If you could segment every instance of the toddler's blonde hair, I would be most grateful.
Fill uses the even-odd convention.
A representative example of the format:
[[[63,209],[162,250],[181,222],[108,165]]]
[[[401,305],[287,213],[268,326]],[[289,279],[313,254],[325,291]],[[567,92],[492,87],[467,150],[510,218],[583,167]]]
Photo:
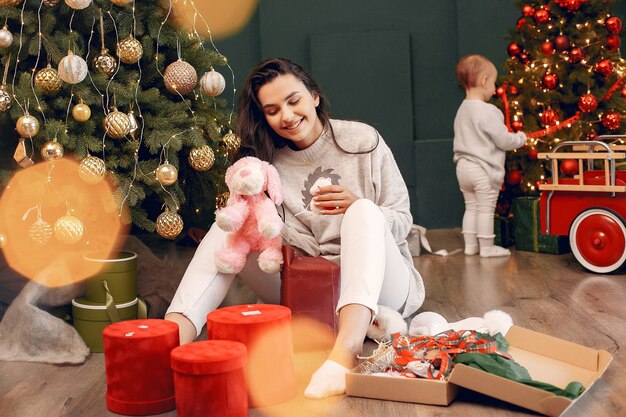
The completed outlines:
[[[489,68],[490,64],[493,67],[493,63],[488,59],[482,55],[476,54],[469,54],[460,59],[456,66],[456,74],[458,81],[462,88],[466,90],[470,88],[478,86],[480,75]]]

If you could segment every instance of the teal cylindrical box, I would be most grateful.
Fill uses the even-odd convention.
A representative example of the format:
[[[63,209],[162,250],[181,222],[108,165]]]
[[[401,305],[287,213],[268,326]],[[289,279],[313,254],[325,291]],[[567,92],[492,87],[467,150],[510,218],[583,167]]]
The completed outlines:
[[[72,305],[73,325],[91,352],[103,352],[103,338],[102,331],[112,322],[105,304],[93,302],[84,298],[77,298],[72,300]],[[129,302],[116,304],[116,308],[119,315],[120,321],[130,320],[138,318],[138,299],[136,298]]]
[[[84,256],[85,262],[101,264],[102,268],[100,272],[85,281],[84,292],[84,298],[95,303],[106,303],[106,291],[103,281],[106,281],[110,293],[116,303],[122,303],[134,300],[137,296],[137,282],[136,278],[137,270],[137,254],[129,251],[119,251],[109,254],[102,252],[91,253]]]

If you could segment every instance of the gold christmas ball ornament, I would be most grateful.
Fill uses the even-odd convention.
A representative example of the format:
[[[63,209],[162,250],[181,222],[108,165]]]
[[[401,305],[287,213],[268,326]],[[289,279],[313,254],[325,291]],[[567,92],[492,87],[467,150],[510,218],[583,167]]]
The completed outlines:
[[[76,84],[82,82],[86,77],[88,73],[88,68],[87,64],[83,58],[75,54],[71,51],[68,51],[68,55],[61,59],[58,68],[58,74],[62,80],[69,84]]]
[[[104,74],[108,77],[111,77],[115,72],[117,68],[117,62],[116,58],[109,54],[109,50],[105,48],[100,51],[100,53],[94,57],[93,61],[93,65],[95,69],[99,72]]]
[[[0,85],[0,111],[5,112],[9,110],[11,106],[11,97],[8,93],[6,89],[6,85],[2,85],[1,87]]]
[[[170,93],[176,94],[185,95],[193,91],[197,84],[198,79],[196,71],[193,66],[180,59],[167,66],[164,75],[164,82],[167,89]]]
[[[36,243],[42,246],[48,243],[52,237],[53,233],[53,227],[48,223],[39,217],[30,227],[28,231],[28,236]]]
[[[225,87],[225,81],[224,77],[220,73],[216,71],[211,68],[211,70],[203,74],[200,80],[200,86],[201,90],[205,95],[210,96],[218,96],[224,91]]]
[[[112,3],[118,6],[122,7],[130,3],[132,1],[130,0],[111,0],[111,4]]]
[[[130,120],[127,114],[119,111],[115,108],[104,118],[104,128],[108,136],[114,139],[120,139],[124,137],[130,133],[131,126],[130,125]]]
[[[64,149],[62,144],[58,143],[56,139],[47,142],[42,146],[41,151],[41,157],[45,160],[52,161],[57,160],[63,157],[64,153]]]
[[[216,196],[216,208],[219,209],[225,207],[230,196],[230,193],[227,191],[221,193]]]
[[[23,0],[0,0],[0,6],[15,6],[19,5],[22,1]]]
[[[1,29],[0,30],[0,48],[6,48],[10,47],[13,41],[13,36],[11,32],[9,31],[7,26],[6,25]]]
[[[119,42],[117,46],[117,55],[123,63],[128,64],[134,64],[138,62],[142,56],[143,50],[141,43],[130,34],[127,38]]]
[[[241,143],[241,139],[235,134],[231,130],[223,137],[221,142],[227,153],[234,154],[240,147]]]
[[[99,183],[103,181],[105,177],[106,173],[106,167],[105,163],[102,159],[90,155],[82,160],[79,166],[79,178],[86,183],[94,185]]]
[[[82,221],[76,217],[69,214],[67,214],[56,221],[54,225],[54,235],[59,242],[66,244],[74,244],[81,240],[84,233],[84,227]]]
[[[86,8],[91,4],[92,0],[65,0],[65,3],[71,8],[77,10],[81,10]]]
[[[159,215],[156,221],[156,230],[159,235],[164,238],[169,239],[173,239],[180,234],[183,228],[183,220],[181,216],[174,212],[170,212],[167,208],[164,212]]]
[[[190,152],[188,160],[193,169],[197,171],[206,171],[210,169],[213,165],[215,161],[215,157],[214,153],[212,149],[209,145],[204,145],[198,148],[193,148]]]
[[[160,165],[156,170],[156,177],[161,184],[166,185],[172,185],[177,181],[178,177],[178,172],[176,167],[166,162],[165,164]]]
[[[27,138],[37,135],[39,131],[40,126],[38,121],[35,117],[30,115],[31,114],[26,113],[17,120],[16,125],[16,129],[20,136]]]
[[[79,103],[75,105],[72,109],[72,117],[78,122],[85,122],[90,119],[91,115],[91,110],[89,106],[83,102],[82,98]]]
[[[60,0],[43,0],[43,4],[48,7],[53,7],[59,4],[60,2]]]
[[[40,90],[45,94],[52,95],[58,93],[60,90],[62,85],[62,81],[57,70],[52,68],[49,63],[48,66],[38,71],[35,76],[34,83],[35,87]]]

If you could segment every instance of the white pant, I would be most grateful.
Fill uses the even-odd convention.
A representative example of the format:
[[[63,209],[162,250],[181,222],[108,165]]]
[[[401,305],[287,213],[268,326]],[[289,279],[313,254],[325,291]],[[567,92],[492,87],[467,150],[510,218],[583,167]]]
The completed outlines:
[[[499,192],[499,189],[494,189],[487,174],[481,166],[471,161],[463,158],[457,161],[456,171],[458,182],[465,201],[465,212],[463,217],[462,230],[463,233],[475,234],[479,238],[494,238],[494,213]]]
[[[378,303],[399,310],[403,305],[409,292],[409,281],[413,276],[387,226],[386,221],[379,208],[371,201],[361,198],[351,205],[344,215],[341,228],[341,278],[340,295],[337,310],[348,304],[361,304],[371,309],[375,316]],[[195,325],[198,335],[206,322],[206,314],[216,309],[224,299],[236,274],[225,274],[217,272],[214,262],[215,252],[223,248],[226,243],[227,234],[214,224],[202,240],[181,281],[167,313],[178,312],[186,316]],[[257,261],[258,253],[249,255],[246,263],[239,276],[265,303],[280,304],[280,274],[268,274],[260,270]]]

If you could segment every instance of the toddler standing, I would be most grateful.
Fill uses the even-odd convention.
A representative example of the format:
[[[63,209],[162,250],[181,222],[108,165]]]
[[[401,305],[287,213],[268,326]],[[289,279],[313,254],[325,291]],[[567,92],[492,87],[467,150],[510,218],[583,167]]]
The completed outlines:
[[[462,226],[466,255],[478,254],[482,257],[509,256],[510,250],[494,245],[494,213],[499,191],[504,179],[505,152],[522,147],[526,141],[526,135],[522,132],[512,133],[507,130],[502,112],[495,106],[487,102],[494,95],[496,88],[497,70],[494,64],[482,55],[473,54],[462,57],[455,68],[459,83],[464,88],[466,95],[457,112],[454,123],[454,159],[458,182],[465,201],[465,210]]]

